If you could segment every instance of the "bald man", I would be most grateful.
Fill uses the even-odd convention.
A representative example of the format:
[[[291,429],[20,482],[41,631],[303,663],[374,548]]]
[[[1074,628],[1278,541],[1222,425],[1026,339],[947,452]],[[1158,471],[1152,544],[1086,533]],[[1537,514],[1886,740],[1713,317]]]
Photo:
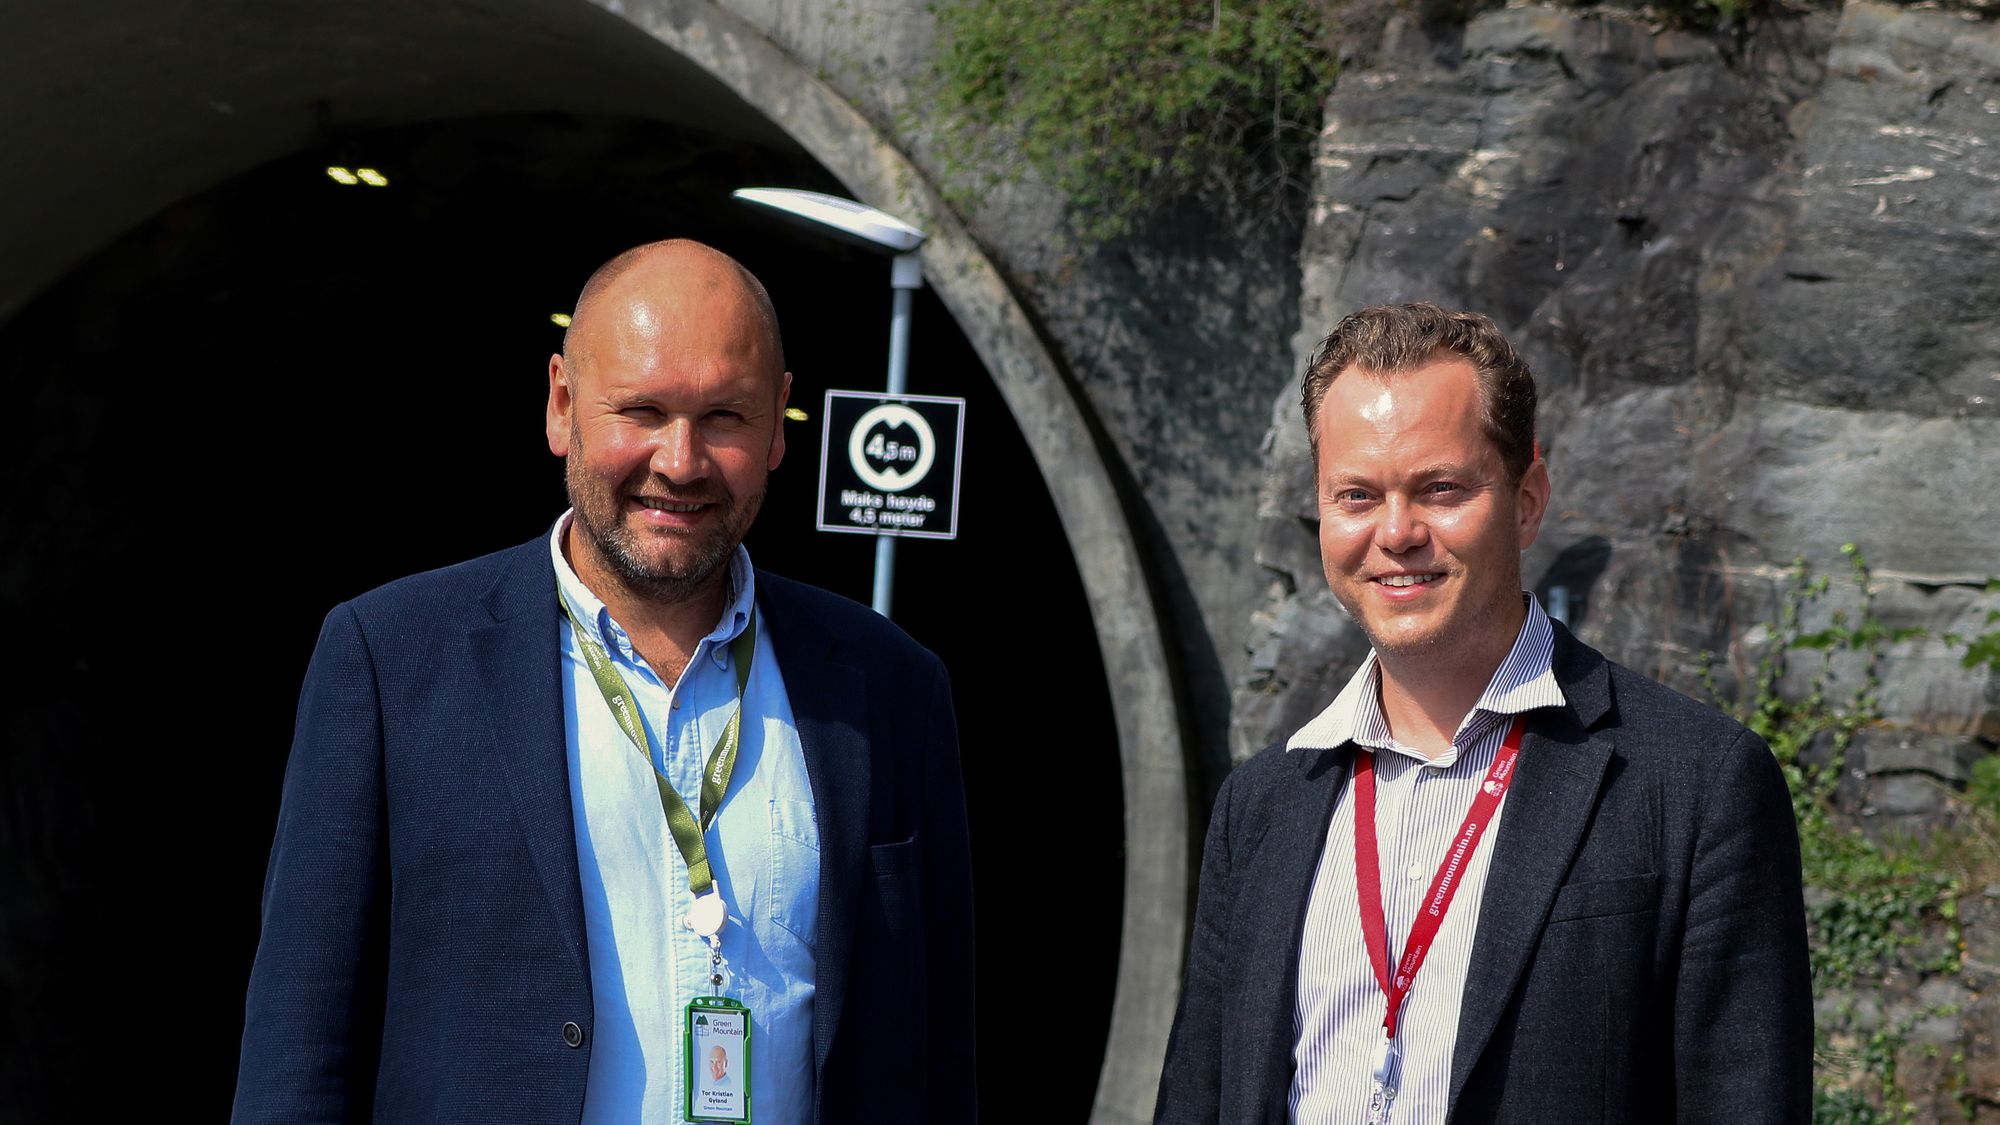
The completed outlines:
[[[948,684],[938,660],[867,608],[754,568],[741,544],[784,453],[783,412],[791,382],[769,296],[741,265],[708,247],[680,240],[638,247],[610,261],[587,281],[560,353],[550,358],[545,430],[550,451],[563,458],[571,508],[529,544],[381,587],[331,612],[306,675],[267,882],[235,1104],[236,1121],[666,1122],[755,1119],[760,1122],[957,1122],[974,1118],[969,850]],[[748,1101],[700,1096],[714,1081],[696,1044],[722,1037],[750,1084]]]

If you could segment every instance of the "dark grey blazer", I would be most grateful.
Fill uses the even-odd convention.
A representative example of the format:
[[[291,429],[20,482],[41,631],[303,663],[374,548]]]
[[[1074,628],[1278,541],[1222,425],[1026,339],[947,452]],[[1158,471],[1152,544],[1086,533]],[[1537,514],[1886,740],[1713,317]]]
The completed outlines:
[[[393,583],[336,608],[327,619],[305,681],[264,900],[263,929],[250,984],[234,1119],[239,1122],[576,1122],[582,1110],[594,1025],[563,727],[556,584],[546,537],[517,548]],[[969,1122],[974,1110],[970,861],[949,688],[938,660],[865,606],[759,571],[756,590],[795,716],[815,805],[821,849],[813,1030],[816,1122]]]
[[[1450,1121],[1462,1123],[1808,1122],[1811,1103],[1812,1011],[1797,832],[1781,772],[1763,741],[1736,723],[1606,659],[1557,625],[1553,666],[1569,706],[1533,713],[1486,884],[1453,1058]],[[1221,787],[1208,830],[1187,969],[1156,1109],[1158,1123],[1283,1122],[1291,1082],[1298,950],[1315,870],[1353,748],[1288,753],[1274,745],[1234,772]]]

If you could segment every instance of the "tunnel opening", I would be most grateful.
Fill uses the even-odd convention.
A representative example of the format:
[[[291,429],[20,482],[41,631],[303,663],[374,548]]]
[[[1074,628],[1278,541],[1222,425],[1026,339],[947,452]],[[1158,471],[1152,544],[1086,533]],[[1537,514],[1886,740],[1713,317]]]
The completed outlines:
[[[5,454],[8,626],[27,643],[10,656],[8,983],[2,1117],[100,1117],[166,1088],[197,1113],[228,1105],[262,879],[299,682],[321,618],[336,603],[384,581],[543,535],[564,504],[560,469],[539,436],[546,361],[579,285],[594,265],[626,246],[661,237],[696,237],[738,257],[771,288],[803,410],[748,546],[760,565],[866,601],[873,540],[813,531],[823,391],[880,387],[887,354],[887,263],[732,205],[729,190],[752,183],[843,190],[803,153],[674,124],[609,115],[544,113],[485,116],[342,133],[177,202],[91,257],[0,325],[0,369],[18,404]],[[910,392],[968,398],[960,539],[902,542],[895,619],[951,668],[961,730],[979,910],[982,1111],[999,1118],[1084,1119],[1098,1079],[1117,974],[1124,855],[1117,729],[1088,605],[1049,491],[992,378],[940,302],[926,289],[916,305]],[[1065,1014],[1059,1067],[1039,1033],[1053,991]],[[1022,858],[1051,820],[1063,826],[1056,863]],[[387,186],[337,182],[328,166],[376,168]],[[1053,898],[1065,905],[1059,934],[1033,924]],[[124,1081],[102,1080],[113,1050]]]

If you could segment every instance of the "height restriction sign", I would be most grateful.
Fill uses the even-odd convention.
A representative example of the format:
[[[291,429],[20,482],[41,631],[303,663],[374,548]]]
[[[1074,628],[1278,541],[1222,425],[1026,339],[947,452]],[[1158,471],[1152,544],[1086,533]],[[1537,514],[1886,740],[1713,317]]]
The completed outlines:
[[[963,432],[964,398],[828,390],[825,397],[820,473],[818,530],[949,539],[955,537]]]

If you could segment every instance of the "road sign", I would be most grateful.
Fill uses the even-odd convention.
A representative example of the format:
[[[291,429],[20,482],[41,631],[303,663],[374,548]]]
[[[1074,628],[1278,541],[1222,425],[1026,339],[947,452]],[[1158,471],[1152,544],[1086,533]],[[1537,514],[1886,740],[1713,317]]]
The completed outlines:
[[[828,390],[825,397],[820,473],[818,529],[824,531],[949,539],[955,537],[963,435],[964,398]]]

